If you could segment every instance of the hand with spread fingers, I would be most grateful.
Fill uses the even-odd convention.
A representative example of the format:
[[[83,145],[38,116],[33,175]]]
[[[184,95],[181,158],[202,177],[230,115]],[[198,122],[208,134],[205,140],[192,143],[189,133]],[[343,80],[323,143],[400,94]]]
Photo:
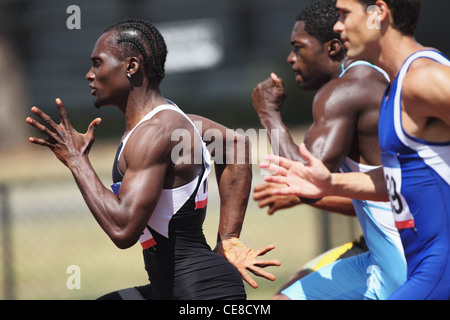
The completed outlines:
[[[28,138],[30,142],[38,145],[45,146],[52,150],[56,157],[65,165],[69,167],[76,162],[78,158],[88,154],[94,142],[95,138],[94,133],[101,120],[100,118],[97,118],[91,122],[86,133],[82,134],[76,131],[72,126],[68,118],[66,110],[61,100],[59,98],[55,100],[59,111],[61,122],[60,124],[56,124],[51,117],[35,106],[30,110],[42,120],[43,124],[27,116],[26,122],[44,134],[48,137],[46,140],[40,138],[32,137]]]
[[[275,280],[275,276],[269,272],[260,269],[270,266],[280,266],[281,264],[279,260],[258,260],[258,257],[264,255],[276,247],[273,245],[269,245],[262,249],[256,250],[250,248],[238,238],[234,237],[229,239],[219,241],[214,251],[228,260],[239,270],[243,279],[252,287],[256,289],[258,286],[257,282],[251,277],[247,271],[248,270],[257,276],[273,281]]]
[[[268,210],[267,213],[272,216],[276,211],[291,208],[298,205],[302,204],[300,198],[294,195],[273,195],[272,190],[280,188],[280,185],[272,183],[262,183],[255,186],[254,189],[253,199],[258,202],[258,206],[261,208],[268,206]]]
[[[265,176],[265,181],[279,184],[283,184],[287,187],[271,190],[274,195],[295,195],[310,198],[320,198],[326,196],[329,189],[332,183],[332,174],[320,160],[315,157],[307,150],[306,146],[302,143],[299,148],[301,155],[306,162],[306,164],[281,157],[273,155],[267,155],[266,158],[270,163],[261,163],[260,167],[269,171],[274,175]]]

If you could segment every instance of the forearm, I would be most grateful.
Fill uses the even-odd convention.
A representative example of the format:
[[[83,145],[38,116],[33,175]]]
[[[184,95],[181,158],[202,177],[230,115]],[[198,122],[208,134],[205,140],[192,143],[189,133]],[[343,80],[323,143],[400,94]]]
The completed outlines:
[[[298,149],[298,145],[294,141],[288,129],[283,122],[279,111],[270,109],[263,113],[258,113],[259,118],[262,125],[266,130],[271,143],[274,154],[282,156],[286,158],[298,161],[302,160]]]
[[[218,235],[218,241],[224,240],[235,237],[239,237],[241,232],[251,190],[252,170],[250,164],[235,164],[231,165],[223,164],[219,165],[215,165],[220,198],[220,219]]]
[[[318,209],[335,213],[342,214],[348,216],[356,216],[356,212],[355,212],[352,200],[349,198],[340,197],[336,196],[329,196],[323,198],[319,201],[313,204],[312,206]]]
[[[347,197],[354,199],[362,200],[385,201],[389,200],[384,178],[383,167],[364,173],[333,173],[331,176],[331,183],[327,195]]]

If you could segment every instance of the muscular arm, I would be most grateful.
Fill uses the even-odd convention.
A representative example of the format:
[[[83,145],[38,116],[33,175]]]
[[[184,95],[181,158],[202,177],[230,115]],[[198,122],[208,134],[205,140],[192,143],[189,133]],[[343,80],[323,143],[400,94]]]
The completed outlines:
[[[188,115],[194,122],[201,133],[215,163],[214,164],[221,202],[220,209],[220,223],[219,227],[218,238],[223,240],[240,236],[241,231],[248,203],[250,193],[252,177],[252,170],[250,162],[250,143],[248,139],[221,125],[206,118],[195,115]]]
[[[251,188],[252,172],[250,161],[250,144],[249,139],[213,121],[196,115],[188,115],[197,126],[215,161],[215,168],[220,198],[220,218],[217,244],[215,251],[229,260],[240,272],[244,280],[251,286],[257,289],[258,285],[246,271],[249,270],[256,275],[274,281],[275,277],[270,273],[260,269],[259,267],[280,266],[279,260],[258,260],[257,258],[274,249],[274,245],[269,245],[262,249],[256,250],[251,249],[239,239],[243,224]]]
[[[348,153],[356,132],[357,112],[354,105],[359,103],[359,97],[355,97],[355,93],[359,90],[357,82],[339,82],[336,86],[335,82],[324,85],[315,97],[312,108],[314,121],[305,135],[304,142],[308,148],[315,156],[322,160],[331,171],[337,171]],[[298,147],[293,140],[287,128],[283,122],[280,112],[286,96],[282,79],[272,75],[269,79],[259,84],[255,89],[252,96],[253,105],[263,126],[267,130],[272,142],[272,133],[276,130],[279,136],[279,155],[286,158],[299,161],[301,158]]]
[[[271,77],[256,86],[253,92],[252,97],[253,106],[260,120],[261,124],[266,130],[275,152],[279,150],[278,155],[294,160],[301,161],[301,157],[298,151],[298,147],[292,138],[288,129],[283,122],[280,111],[287,95],[284,88],[284,84],[282,79],[277,77],[275,74],[271,74]],[[278,143],[276,143],[273,134],[277,134]]]
[[[276,211],[293,207],[302,204],[301,200],[298,196],[290,195],[281,196],[272,194],[273,189],[279,188],[281,186],[271,183],[263,183],[254,187],[253,199],[259,202],[258,205],[261,208],[268,206],[269,207],[267,213],[270,215],[274,214]],[[342,197],[327,196],[311,205],[318,209],[341,214],[348,216],[356,216],[352,201],[348,198]]]
[[[104,231],[119,248],[128,248],[136,243],[157,203],[163,184],[166,171],[168,165],[167,156],[170,162],[170,150],[162,131],[155,130],[155,126],[149,130],[142,130],[142,134],[149,134],[154,142],[153,147],[160,151],[156,153],[143,143],[143,139],[134,141],[131,138],[124,155],[127,159],[127,170],[118,196],[104,186],[96,174],[88,158],[89,150],[94,141],[94,132],[101,119],[96,119],[90,125],[86,134],[81,134],[74,130],[70,123],[61,101],[57,100],[57,105],[60,111],[61,121],[60,126],[53,122],[50,117],[37,108],[32,109],[47,125],[47,127],[28,117],[27,122],[48,136],[48,140],[29,138],[30,142],[40,145],[49,147],[60,161],[70,169],[85,201],[91,212]]]
[[[267,155],[266,158],[270,163],[261,163],[260,167],[278,175],[265,176],[265,181],[287,185],[287,187],[273,190],[274,194],[286,195],[293,194],[300,196],[311,197],[338,196],[348,197],[361,200],[385,201],[389,200],[382,167],[373,170],[366,173],[331,173],[321,161],[315,157],[309,152],[304,144],[301,144],[299,150],[306,163],[297,162],[281,157],[273,155]]]
[[[315,97],[312,108],[314,121],[305,135],[304,142],[314,155],[323,161],[329,170],[337,171],[349,152],[356,130],[357,114],[353,110],[351,95],[347,94],[353,84],[339,88],[334,85],[325,85]],[[274,128],[279,132],[279,155],[293,160],[302,161],[298,149],[282,120],[280,110],[284,101],[285,94],[282,80],[273,75],[272,77],[257,86],[254,91],[252,97],[254,107],[264,128],[268,130],[269,136]],[[341,199],[332,203],[325,199],[319,203],[303,198],[303,202],[310,204],[314,203],[315,207],[322,209],[330,209],[330,205],[340,205],[331,211],[350,215],[355,215],[350,199]]]

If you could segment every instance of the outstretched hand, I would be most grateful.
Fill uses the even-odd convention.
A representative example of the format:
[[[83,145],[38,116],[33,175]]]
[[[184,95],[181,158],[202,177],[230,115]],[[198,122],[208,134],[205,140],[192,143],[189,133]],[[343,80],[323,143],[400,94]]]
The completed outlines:
[[[275,195],[271,192],[275,189],[279,189],[285,186],[277,184],[271,183],[263,183],[255,186],[254,188],[253,199],[258,202],[258,206],[261,208],[268,207],[267,213],[272,216],[276,211],[286,209],[302,204],[300,198],[294,195]]]
[[[102,120],[97,118],[91,122],[86,133],[82,135],[73,128],[68,118],[66,110],[63,105],[62,101],[59,98],[55,100],[58,108],[61,121],[59,125],[54,122],[51,117],[35,106],[30,110],[42,120],[43,124],[29,117],[26,118],[26,122],[47,136],[46,140],[40,138],[32,137],[28,138],[30,142],[38,145],[45,146],[52,150],[56,157],[64,164],[69,167],[71,163],[81,156],[88,154],[95,140],[94,134],[95,130]]]
[[[305,160],[306,164],[299,162],[290,160],[279,156],[271,155],[267,155],[266,158],[270,163],[261,163],[260,167],[269,171],[273,175],[265,176],[265,182],[282,184],[286,186],[281,188],[272,190],[272,193],[276,195],[295,195],[307,198],[320,198],[326,196],[332,184],[332,174],[324,164],[307,150],[306,146],[302,143],[299,148],[301,156]]]
[[[258,260],[257,258],[274,249],[275,245],[269,245],[262,249],[258,250],[251,249],[238,238],[233,238],[225,240],[221,240],[217,245],[214,251],[228,260],[239,270],[243,279],[253,288],[257,288],[258,286],[257,282],[251,277],[247,271],[248,270],[257,276],[263,277],[274,282],[275,278],[275,275],[261,269],[268,266],[280,266],[281,262],[278,260]]]

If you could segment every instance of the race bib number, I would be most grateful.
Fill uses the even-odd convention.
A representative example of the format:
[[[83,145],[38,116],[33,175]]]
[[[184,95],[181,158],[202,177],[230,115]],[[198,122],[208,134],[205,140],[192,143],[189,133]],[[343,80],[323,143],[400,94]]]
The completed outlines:
[[[410,211],[408,204],[404,198],[401,193],[402,181],[402,175],[400,164],[396,155],[382,152],[382,156],[383,162],[383,167],[387,189],[389,194],[389,197],[397,228],[401,229],[414,228],[414,218]]]

